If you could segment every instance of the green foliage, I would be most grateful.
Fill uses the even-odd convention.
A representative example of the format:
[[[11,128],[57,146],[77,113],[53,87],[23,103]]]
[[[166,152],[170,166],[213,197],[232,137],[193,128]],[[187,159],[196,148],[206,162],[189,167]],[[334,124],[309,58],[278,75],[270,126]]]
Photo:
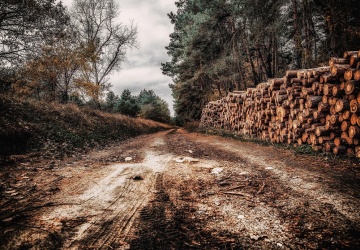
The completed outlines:
[[[119,96],[115,95],[116,94],[112,91],[109,91],[106,96],[104,107],[104,110],[111,113],[115,112],[116,110],[115,108],[117,104],[120,100]]]
[[[314,150],[312,149],[311,145],[300,145],[299,147],[295,148],[295,152],[299,154],[314,154]]]
[[[328,59],[329,53],[340,56],[344,50],[358,50],[360,46],[360,8],[356,1],[295,0],[289,1],[277,0],[273,1],[235,0],[231,1],[219,0],[183,0],[176,2],[177,12],[167,14],[174,25],[174,31],[170,36],[170,42],[166,49],[171,57],[170,61],[162,63],[162,69],[163,73],[173,78],[173,82],[170,86],[174,97],[176,115],[183,121],[200,119],[199,113],[206,103],[224,96],[230,91],[241,90],[254,86],[270,78],[282,76],[287,69],[314,67]]]
[[[18,67],[30,58],[38,55],[39,51],[44,44],[49,44],[53,39],[57,39],[65,34],[69,23],[69,18],[63,5],[53,0],[28,0],[24,1],[6,0],[0,1],[0,68],[14,68]]]
[[[141,109],[139,115],[139,116],[143,118],[165,123],[169,123],[170,121],[170,111],[167,103],[154,93],[154,91],[150,90],[145,90],[145,89],[140,92],[138,99]]]
[[[315,8],[315,15],[320,16],[320,24],[323,25],[324,29],[326,35],[320,45],[322,50],[324,50],[334,56],[342,56],[342,53],[346,50],[358,50],[360,45],[359,39],[360,37],[360,6],[358,0],[348,0],[344,1],[340,0],[334,0],[330,1],[324,0],[315,0],[311,1],[304,1],[308,4],[307,8]]]
[[[171,123],[170,115],[170,111],[167,103],[158,96],[157,96],[153,90],[141,90],[138,96],[133,96],[130,90],[126,89],[121,94],[120,98],[111,91],[109,91],[106,97],[104,105],[104,109],[109,112],[119,113],[125,115],[132,117],[139,117],[156,121],[166,123]]]
[[[71,103],[75,104],[79,106],[84,106],[85,104],[83,100],[75,93],[72,93],[69,98],[69,103]]]
[[[132,96],[130,90],[126,89],[125,89],[121,95],[120,99],[117,101],[114,107],[114,111],[119,112],[119,113],[133,117],[134,117],[139,113],[140,109],[140,107],[138,101],[136,97]]]

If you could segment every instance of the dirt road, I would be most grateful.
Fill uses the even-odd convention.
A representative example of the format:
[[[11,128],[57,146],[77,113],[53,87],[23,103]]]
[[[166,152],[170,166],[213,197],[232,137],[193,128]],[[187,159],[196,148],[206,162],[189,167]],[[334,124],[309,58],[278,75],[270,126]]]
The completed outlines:
[[[359,167],[350,165],[346,162],[333,164],[330,160],[313,156],[296,155],[293,151],[213,136],[191,133],[179,129],[136,138],[82,155],[78,155],[62,160],[48,160],[23,157],[13,166],[3,167],[0,171],[0,249],[360,249],[360,174]]]

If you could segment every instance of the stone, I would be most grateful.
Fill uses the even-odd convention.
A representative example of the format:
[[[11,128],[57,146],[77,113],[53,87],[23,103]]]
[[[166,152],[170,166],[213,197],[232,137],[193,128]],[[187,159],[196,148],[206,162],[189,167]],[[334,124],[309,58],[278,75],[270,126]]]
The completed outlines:
[[[133,160],[133,158],[131,157],[126,157],[125,160],[125,162],[128,162]]]

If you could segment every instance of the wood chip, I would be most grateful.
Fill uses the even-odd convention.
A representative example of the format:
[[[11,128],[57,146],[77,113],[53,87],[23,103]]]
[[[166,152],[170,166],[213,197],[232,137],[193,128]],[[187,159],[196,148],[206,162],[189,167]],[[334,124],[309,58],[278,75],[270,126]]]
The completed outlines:
[[[223,192],[223,194],[234,195],[239,196],[250,197],[250,195],[248,194],[236,192]]]

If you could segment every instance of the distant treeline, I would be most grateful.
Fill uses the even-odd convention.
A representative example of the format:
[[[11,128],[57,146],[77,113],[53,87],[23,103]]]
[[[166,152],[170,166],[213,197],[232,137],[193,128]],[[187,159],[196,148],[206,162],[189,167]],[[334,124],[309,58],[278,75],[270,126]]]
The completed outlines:
[[[356,0],[293,0],[289,1],[277,0],[180,0],[175,3],[178,9],[176,13],[170,12],[168,16],[174,25],[174,31],[170,36],[171,40],[167,50],[172,59],[168,62],[162,64],[163,73],[173,78],[172,90],[175,101],[175,110],[180,120],[199,120],[203,106],[210,101],[226,96],[228,92],[235,90],[243,90],[274,77],[281,76],[289,69],[309,68],[320,65],[325,62],[331,56],[341,56],[342,51],[351,50],[357,50],[360,46],[360,3]]]
[[[75,103],[102,109],[108,109],[113,94],[110,90],[109,76],[119,68],[126,59],[126,51],[130,48],[137,47],[137,27],[133,23],[125,24],[118,22],[119,7],[115,0],[74,0],[72,8],[68,10],[62,5],[61,1],[51,0],[28,0],[24,1],[2,0],[0,4],[0,94],[12,95],[17,98],[33,99],[52,102],[65,103]],[[140,105],[137,115],[152,117],[162,121],[169,120],[169,111],[166,103],[150,91],[144,91],[148,96],[152,96],[151,108],[149,102],[137,101],[135,106]],[[163,114],[161,118],[157,115],[144,115],[148,110],[161,106]],[[116,104],[119,112],[125,108]],[[108,100],[104,99],[108,92]]]
[[[116,95],[111,91],[107,93],[106,98],[103,104],[103,110],[112,113],[118,113],[132,117],[140,117],[164,123],[170,123],[170,113],[169,108],[167,103],[158,96],[151,90],[142,90],[138,96],[133,96],[129,90],[125,89],[122,93],[120,97]]]

